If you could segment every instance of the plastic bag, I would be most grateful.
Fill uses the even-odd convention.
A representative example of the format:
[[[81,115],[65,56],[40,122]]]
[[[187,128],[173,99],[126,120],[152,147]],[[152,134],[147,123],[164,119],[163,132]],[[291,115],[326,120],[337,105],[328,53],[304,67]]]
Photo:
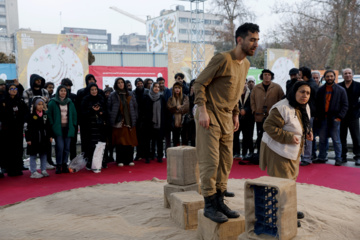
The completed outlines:
[[[80,153],[71,161],[69,167],[69,171],[72,173],[77,172],[84,168],[86,166],[87,160],[88,159],[84,158],[84,153]]]
[[[92,163],[91,169],[95,172],[97,173],[100,172],[102,166],[102,162],[105,148],[106,144],[105,142],[98,142],[94,151]]]

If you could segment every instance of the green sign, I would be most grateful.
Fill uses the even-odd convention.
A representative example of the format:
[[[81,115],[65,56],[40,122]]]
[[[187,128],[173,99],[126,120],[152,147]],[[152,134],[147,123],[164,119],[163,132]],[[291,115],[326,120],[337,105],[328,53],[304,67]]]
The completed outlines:
[[[255,84],[257,84],[261,82],[262,82],[259,77],[260,77],[260,75],[263,69],[249,69],[247,76],[253,76],[256,80]]]

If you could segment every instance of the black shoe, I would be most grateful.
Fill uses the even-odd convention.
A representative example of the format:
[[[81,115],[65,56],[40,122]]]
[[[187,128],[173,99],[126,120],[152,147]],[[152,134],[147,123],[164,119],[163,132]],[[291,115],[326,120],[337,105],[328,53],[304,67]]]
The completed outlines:
[[[312,162],[315,164],[325,164],[327,162],[327,158],[326,160],[321,159],[317,159]]]
[[[56,168],[55,173],[57,174],[61,174],[62,170],[61,172],[61,165],[59,164],[55,166],[57,167]]]
[[[335,162],[335,166],[342,166],[342,162],[343,164],[342,160],[336,160]]]
[[[355,160],[355,166],[360,166],[360,159],[356,159],[358,160]]]
[[[148,158],[146,158],[145,163],[149,164],[150,163],[150,159]]]
[[[135,156],[134,161],[138,161],[142,158],[136,155],[136,158]]]
[[[347,163],[347,157],[345,156],[346,157],[342,157],[342,163]]]
[[[157,162],[162,163],[163,162],[162,158],[158,158]]]
[[[297,222],[297,226],[298,228],[301,227],[301,224],[299,220]]]
[[[62,173],[69,173],[69,170],[67,164],[62,164]]]
[[[229,192],[226,190],[225,189],[224,196],[227,197],[235,197],[235,194],[233,192]]]
[[[218,210],[218,203],[217,194],[215,194],[213,195],[208,197],[204,197],[205,203],[204,212],[204,216],[210,219],[215,222],[219,223],[223,223],[228,221],[228,217]]]
[[[102,162],[102,168],[105,168],[103,169],[108,168],[107,163],[106,162]]]
[[[4,173],[2,169],[0,167],[0,178],[4,178]]]
[[[301,160],[300,166],[306,166],[310,165],[310,162],[302,161]]]
[[[304,213],[299,211],[297,213],[297,219],[303,219],[304,217]]]
[[[218,207],[218,211],[222,212],[223,214],[229,218],[236,218],[240,217],[240,214],[236,211],[231,210],[224,202],[224,196],[225,192],[222,193],[220,190],[217,190],[217,194]]]

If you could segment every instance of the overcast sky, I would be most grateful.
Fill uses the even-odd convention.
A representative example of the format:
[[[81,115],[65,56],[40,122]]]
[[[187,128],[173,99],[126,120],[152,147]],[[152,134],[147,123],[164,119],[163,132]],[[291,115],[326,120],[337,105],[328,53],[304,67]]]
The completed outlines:
[[[147,0],[18,0],[19,20],[20,28],[29,28],[32,30],[37,30],[43,33],[50,33],[59,34],[64,27],[88,28],[99,29],[106,29],[108,33],[112,33],[112,43],[116,45],[119,35],[133,33],[146,34],[145,24],[139,22],[121,14],[109,8],[110,6],[114,6],[145,20],[146,16],[157,17],[162,9],[175,9],[176,5],[184,5],[186,10],[190,10],[190,2],[175,0],[157,0],[153,1]],[[246,0],[248,6],[257,16],[255,23],[259,24],[261,33],[260,38],[269,30],[274,28],[278,25],[280,21],[278,16],[271,15],[271,7],[277,0]],[[208,0],[205,4],[205,12],[208,12],[211,7]],[[299,0],[290,0],[294,2]]]

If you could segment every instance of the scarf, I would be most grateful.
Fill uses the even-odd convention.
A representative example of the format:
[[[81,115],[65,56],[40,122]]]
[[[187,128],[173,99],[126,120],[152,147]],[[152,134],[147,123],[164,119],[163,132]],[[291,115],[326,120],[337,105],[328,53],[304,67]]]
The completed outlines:
[[[151,87],[149,95],[150,98],[153,102],[153,116],[152,118],[153,126],[155,129],[159,129],[161,125],[161,103],[160,98],[161,94],[159,91],[158,93],[154,93],[153,89],[154,83]]]
[[[120,104],[121,102],[120,109],[122,105],[122,112],[124,121],[124,125],[128,127],[132,127],[131,120],[128,104],[127,103],[126,92],[123,88],[122,90],[118,89],[116,90],[120,98]]]
[[[36,111],[36,114],[40,117],[44,116],[43,115],[43,111]]]
[[[58,88],[54,98],[51,100],[53,100],[59,104],[62,105],[66,105],[71,101],[68,97],[68,90],[67,93],[67,94],[65,98],[63,99],[62,100],[59,96],[59,93],[60,89],[64,88],[66,89],[65,86],[60,85]]]
[[[299,104],[297,108],[298,109],[300,110],[302,123],[303,124],[304,134],[303,132],[304,136],[305,136],[311,132],[311,129],[309,117],[306,110],[306,104],[302,105]]]

